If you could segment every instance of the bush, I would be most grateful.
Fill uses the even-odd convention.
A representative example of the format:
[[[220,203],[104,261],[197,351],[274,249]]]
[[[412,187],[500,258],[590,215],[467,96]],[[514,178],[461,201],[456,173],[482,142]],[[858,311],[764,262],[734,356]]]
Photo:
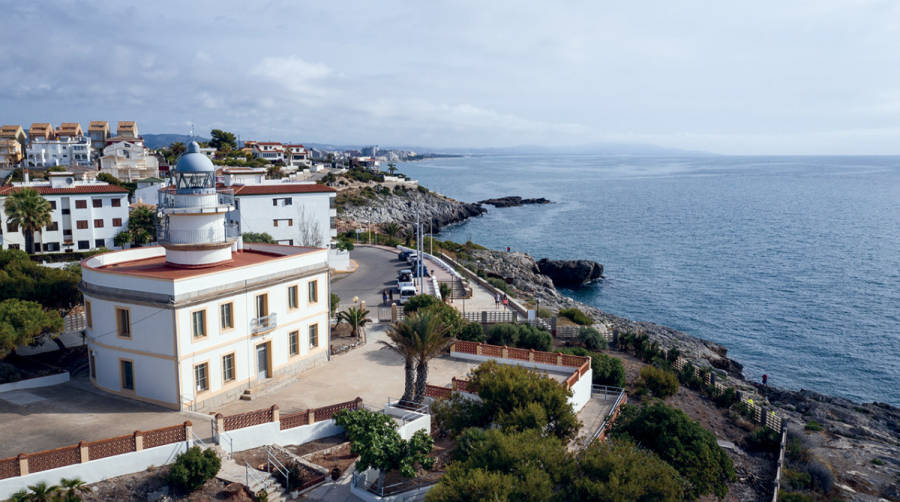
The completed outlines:
[[[728,386],[724,391],[718,392],[714,392],[713,400],[716,405],[723,408],[728,408],[739,400],[738,395],[734,388]]]
[[[168,482],[177,488],[190,492],[195,490],[217,474],[221,466],[221,461],[213,449],[202,450],[197,445],[189,449],[184,453],[177,456],[168,476]]]
[[[805,425],[804,430],[809,431],[818,432],[823,430],[823,425],[818,422],[815,420],[811,420]]]
[[[552,337],[550,333],[542,329],[533,326],[525,325],[519,325],[518,339],[515,344],[516,348],[531,349],[539,351],[549,351],[552,347]]]
[[[559,310],[558,314],[559,316],[567,318],[573,322],[580,325],[588,326],[593,324],[593,320],[587,316],[584,312],[579,309],[573,307],[571,308],[566,308]]]
[[[806,490],[810,488],[812,483],[809,473],[794,470],[785,468],[783,472],[784,485],[792,490]]]
[[[505,346],[514,346],[518,340],[518,327],[514,324],[504,323],[502,324],[496,324],[488,328],[486,332],[486,337],[489,344]]]
[[[779,502],[814,502],[813,497],[809,495],[797,492],[781,492],[779,495]]]
[[[674,372],[651,366],[646,366],[640,370],[640,374],[639,385],[646,387],[653,395],[660,398],[664,398],[675,394],[678,390],[678,380]]]
[[[780,445],[780,434],[768,428],[759,428],[745,438],[745,445],[750,451],[755,451],[778,452]]]
[[[405,314],[409,314],[441,302],[435,296],[423,294],[412,296],[405,304],[403,308]]]
[[[270,234],[266,233],[244,232],[241,236],[243,241],[246,242],[271,243],[269,244],[275,243],[274,239]]]
[[[536,316],[542,319],[549,319],[553,317],[553,313],[550,309],[540,307],[536,309]]]
[[[508,283],[502,279],[494,277],[487,278],[487,280],[491,285],[509,295],[512,291]]]
[[[483,327],[479,322],[469,322],[463,326],[457,338],[460,340],[476,342],[484,342],[486,339]]]
[[[799,436],[789,432],[785,452],[786,458],[790,461],[796,463],[807,463],[810,458],[809,450],[803,442],[803,439]]]
[[[652,404],[639,408],[628,405],[624,407],[613,427],[613,437],[625,437],[654,452],[678,471],[687,483],[685,494],[685,500],[694,500],[702,495],[713,494],[722,500],[728,493],[728,483],[736,479],[733,463],[723,449],[718,446],[715,435],[690,418],[681,410],[668,406],[662,402],[656,401]]]
[[[569,347],[561,350],[562,352],[575,355],[591,357],[592,379],[592,384],[620,387],[625,387],[625,371],[624,366],[619,358],[596,352],[592,352],[580,347]]]
[[[826,494],[830,493],[834,486],[834,476],[828,467],[821,463],[814,461],[809,461],[804,468],[805,472],[809,474],[811,481],[812,488],[817,491]]]
[[[579,330],[578,337],[582,344],[588,349],[593,351],[600,350],[607,348],[607,342],[601,333],[597,330],[591,327],[583,326]]]

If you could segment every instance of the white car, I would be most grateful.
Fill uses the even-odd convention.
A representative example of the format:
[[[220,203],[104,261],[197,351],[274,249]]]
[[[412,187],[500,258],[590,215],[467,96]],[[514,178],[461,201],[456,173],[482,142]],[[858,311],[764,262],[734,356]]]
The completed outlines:
[[[404,286],[400,288],[399,304],[404,304],[411,298],[417,294],[416,288],[412,286]]]

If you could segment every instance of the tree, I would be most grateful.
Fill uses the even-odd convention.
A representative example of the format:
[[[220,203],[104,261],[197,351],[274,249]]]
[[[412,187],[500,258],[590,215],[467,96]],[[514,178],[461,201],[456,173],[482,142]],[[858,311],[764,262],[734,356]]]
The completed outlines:
[[[404,358],[405,382],[404,391],[400,401],[412,401],[415,390],[415,377],[416,339],[415,326],[418,321],[418,316],[414,314],[403,319],[403,320],[392,324],[388,327],[387,334],[389,341],[381,340],[379,342],[400,355]]]
[[[55,337],[63,328],[63,321],[58,312],[51,310],[45,311],[40,304],[35,302],[10,298],[0,302],[0,358],[4,357],[21,345],[31,344],[40,337],[45,336]]]
[[[81,501],[81,494],[90,492],[90,489],[85,482],[78,478],[66,479],[68,478],[62,478],[60,482],[60,490],[62,494],[61,502],[77,502]]]
[[[211,139],[209,143],[210,146],[216,148],[217,150],[226,152],[232,150],[237,149],[237,144],[235,135],[233,133],[218,129],[212,129],[210,132]]]
[[[205,482],[215,476],[221,467],[221,460],[213,449],[202,450],[197,446],[193,446],[184,453],[178,455],[168,475],[169,482],[178,488],[191,492],[202,486]]]
[[[578,335],[579,341],[589,350],[595,351],[607,348],[606,340],[598,330],[592,327],[586,326],[582,326],[579,328]]]
[[[275,242],[273,238],[270,234],[266,233],[244,232],[242,235],[242,240],[245,242],[250,242],[265,243],[274,244]]]
[[[672,371],[666,370],[652,366],[646,366],[640,370],[640,377],[637,385],[645,387],[656,397],[663,398],[673,395],[678,391],[679,386],[676,374]]]
[[[453,337],[449,335],[447,326],[443,324],[440,312],[429,309],[410,315],[415,328],[416,380],[413,402],[420,403],[424,401],[427,386],[428,364],[430,360],[444,351],[453,342]]]
[[[351,445],[351,452],[359,457],[356,464],[356,469],[361,472],[369,468],[379,469],[379,492],[383,489],[384,478],[387,473],[396,470],[400,471],[402,475],[408,478],[415,477],[417,466],[429,469],[434,465],[434,459],[428,456],[433,446],[433,439],[423,430],[416,431],[409,440],[403,440],[396,430],[397,425],[393,418],[382,413],[361,409],[357,410],[341,410],[334,418],[336,424],[343,426]]]
[[[52,210],[49,202],[41,196],[38,191],[30,188],[23,188],[12,193],[6,199],[4,208],[7,215],[7,225],[14,225],[20,227],[24,233],[26,250],[29,254],[34,252],[34,234],[43,228],[52,224]]]
[[[638,448],[631,442],[619,440],[611,440],[603,442],[595,442],[577,456],[578,473],[567,486],[565,500],[590,500],[615,502],[622,501],[680,502],[683,496],[683,481],[676,470],[651,452]]]
[[[482,342],[486,340],[482,325],[478,322],[466,322],[459,333],[456,335],[457,339],[465,341]]]
[[[396,164],[394,163],[389,163],[388,166],[388,170],[391,175],[393,175],[397,170]]]
[[[59,487],[55,485],[48,485],[46,482],[42,481],[33,485],[29,485],[28,488],[30,492],[27,499],[31,502],[55,502],[56,497]]]
[[[638,445],[655,453],[679,472],[686,482],[685,499],[694,500],[703,495],[713,494],[722,499],[727,495],[729,482],[736,478],[732,461],[717,443],[715,436],[680,410],[670,407],[659,401],[640,408],[629,406],[624,407],[613,427],[613,437],[630,439]]]
[[[432,295],[423,294],[419,294],[408,299],[404,305],[404,314],[410,314],[417,311],[439,303],[436,297]]]
[[[135,246],[146,244],[155,240],[157,223],[157,216],[154,211],[146,207],[137,207],[131,210],[126,228],[127,234]],[[120,245],[115,239],[118,238],[120,242],[124,240],[124,236],[119,239],[118,234],[114,240],[116,245]]]
[[[330,293],[329,304],[329,315],[333,318],[339,306],[340,302],[340,297],[334,293]]]
[[[555,500],[565,482],[572,477],[572,470],[575,466],[573,459],[567,450],[564,442],[557,438],[543,436],[536,430],[512,433],[490,428],[484,432],[483,439],[472,444],[465,457],[452,462],[445,476],[429,491],[428,501],[449,502],[474,500],[509,501],[546,501]]]
[[[546,351],[552,347],[552,337],[549,332],[539,328],[525,324],[518,324],[505,323],[493,325],[487,330],[486,335],[488,343],[496,345],[502,345],[530,349]]]
[[[439,289],[441,296],[442,300],[447,304],[451,299],[452,292],[452,288],[449,283],[444,282],[439,283]]]
[[[12,298],[33,301],[48,309],[67,310],[80,303],[82,298],[78,286],[80,279],[80,271],[76,273],[69,269],[59,269],[42,266],[32,261],[24,251],[18,250],[0,250],[0,300]]]
[[[392,239],[396,239],[396,238],[400,233],[401,229],[400,225],[395,222],[387,222],[389,223],[382,224],[381,228],[384,234],[385,234]]]
[[[344,322],[351,326],[352,330],[352,336],[359,337],[361,333],[364,333],[364,326],[371,321],[368,318],[369,310],[358,307],[352,306],[337,314],[338,323]]]
[[[302,246],[315,247],[320,248],[326,246],[319,223],[315,218],[315,214],[309,213],[303,204],[297,205],[298,215],[298,232],[299,234],[298,245]]]

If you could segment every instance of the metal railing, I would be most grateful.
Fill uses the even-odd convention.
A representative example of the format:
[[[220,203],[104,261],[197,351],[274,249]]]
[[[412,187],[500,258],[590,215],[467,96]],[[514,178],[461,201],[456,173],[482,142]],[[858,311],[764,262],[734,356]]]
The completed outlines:
[[[177,209],[182,207],[176,205],[176,192],[160,192],[158,198],[158,208],[163,209]],[[234,190],[229,190],[216,191],[217,198],[216,199],[217,205],[221,206],[226,205],[235,206]]]
[[[625,398],[625,390],[621,388],[598,385],[592,385],[592,398],[594,394],[602,394],[605,400],[611,398],[612,394],[617,396],[614,404],[609,410],[603,421],[596,431],[587,439],[583,445],[584,449],[589,446],[604,433],[612,421],[617,415],[618,410]]]
[[[220,227],[208,228],[204,230],[200,230],[170,229],[165,220],[161,220],[157,227],[157,241],[176,244],[224,243],[231,239],[237,238],[240,234],[239,227],[236,223],[225,223]]]
[[[252,488],[254,482],[268,493],[272,492],[272,484],[274,483],[270,477],[262,477],[259,475],[257,470],[249,466],[249,465],[246,461],[244,462],[245,468],[245,483],[248,488]]]
[[[266,316],[252,318],[250,328],[252,334],[255,334],[273,329],[277,326],[277,313],[271,313]]]
[[[392,401],[390,397],[387,398],[387,407],[397,408],[405,411],[405,414],[400,416],[388,415],[397,420],[403,425],[429,414],[429,409],[428,405],[417,403],[413,401],[401,400]]]
[[[265,448],[267,459],[267,469],[269,473],[273,473],[276,471],[285,478],[285,487],[286,491],[290,491],[290,476],[287,467],[278,459],[275,451],[268,445],[263,448]]]

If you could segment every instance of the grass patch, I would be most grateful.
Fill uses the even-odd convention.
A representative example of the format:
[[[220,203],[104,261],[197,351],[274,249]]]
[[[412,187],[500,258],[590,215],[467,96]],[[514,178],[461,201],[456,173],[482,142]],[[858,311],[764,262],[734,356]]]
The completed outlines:
[[[810,420],[805,426],[803,430],[816,432],[823,431],[824,429],[823,425],[818,422],[814,420]]]

